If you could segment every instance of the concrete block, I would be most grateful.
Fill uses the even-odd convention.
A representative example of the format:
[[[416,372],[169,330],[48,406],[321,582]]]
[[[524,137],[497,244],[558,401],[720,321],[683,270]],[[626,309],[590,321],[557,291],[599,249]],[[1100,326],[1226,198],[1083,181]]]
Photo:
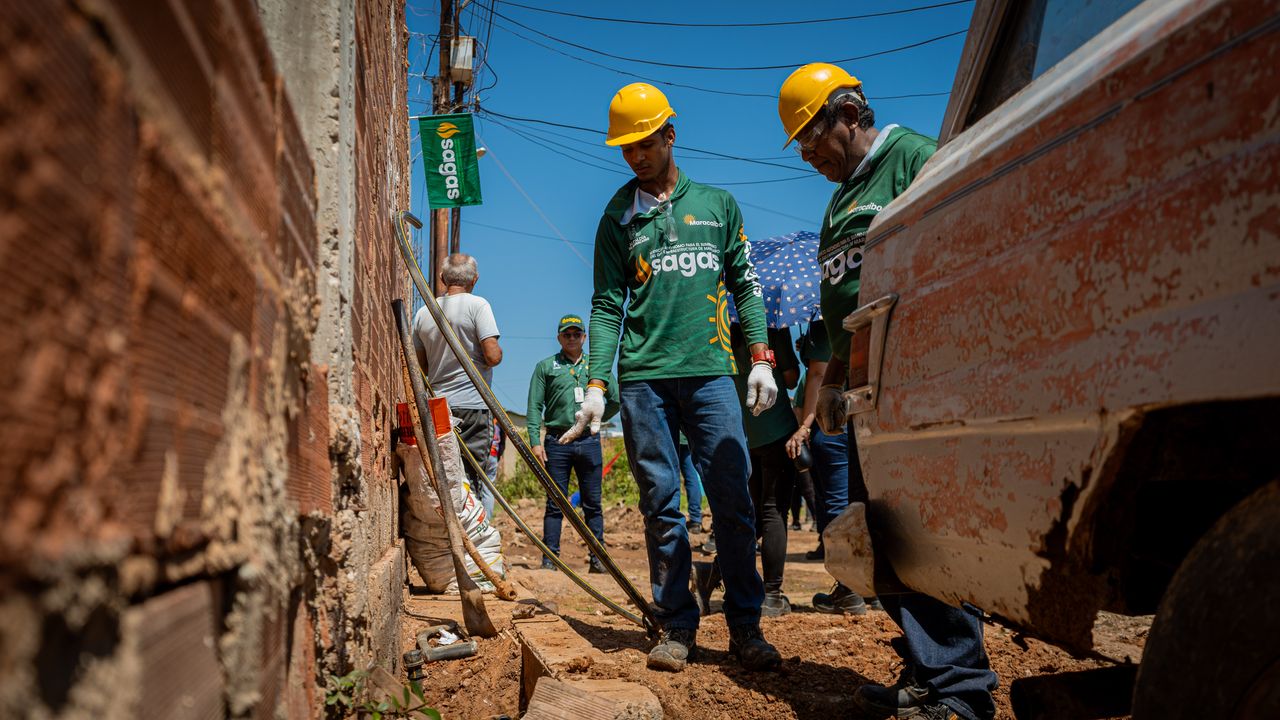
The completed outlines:
[[[522,697],[531,698],[538,681],[543,675],[563,680],[572,675],[584,673],[595,665],[606,665],[612,663],[604,654],[575,632],[563,618],[549,613],[526,618],[513,619],[512,624],[522,650]]]
[[[662,720],[663,714],[660,703],[653,693],[639,684],[618,680],[571,680],[563,681],[550,677],[541,677],[530,699],[524,720]]]
[[[367,609],[372,647],[374,651],[374,659],[377,664],[394,672],[400,668],[400,628],[404,594],[403,587],[406,569],[402,541],[395,541],[370,570],[369,576]]]

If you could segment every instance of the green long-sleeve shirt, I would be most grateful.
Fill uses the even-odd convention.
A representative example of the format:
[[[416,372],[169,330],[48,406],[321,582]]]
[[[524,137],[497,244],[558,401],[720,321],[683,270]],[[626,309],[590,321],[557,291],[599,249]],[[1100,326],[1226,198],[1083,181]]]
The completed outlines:
[[[849,361],[851,334],[843,329],[843,319],[859,306],[860,270],[868,228],[878,213],[907,188],[921,168],[936,149],[936,140],[892,124],[880,132],[860,167],[834,191],[821,226],[818,261],[822,268],[820,300],[823,317],[830,340],[832,355],[842,361]]]
[[[544,425],[550,429],[563,430],[573,426],[576,412],[580,407],[574,389],[580,389],[584,397],[588,379],[589,362],[585,354],[580,356],[576,362],[572,362],[560,352],[540,361],[535,367],[531,377],[528,397],[527,426],[530,444],[536,446],[541,444],[541,431]],[[616,383],[608,382],[606,393],[605,421],[614,416],[619,408],[619,392]]]
[[[606,207],[597,229],[590,339],[591,379],[607,380],[617,352],[620,381],[737,374],[730,342],[726,294],[732,293],[748,344],[767,342],[762,293],[751,261],[740,209],[728,191],[693,182],[682,171],[667,203],[644,214],[632,214],[638,180],[633,179],[617,191]]]

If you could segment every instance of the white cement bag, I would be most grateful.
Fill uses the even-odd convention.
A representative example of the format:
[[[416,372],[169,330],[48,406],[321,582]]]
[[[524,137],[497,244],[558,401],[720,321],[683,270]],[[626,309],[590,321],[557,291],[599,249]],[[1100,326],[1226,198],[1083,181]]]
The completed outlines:
[[[403,518],[403,530],[409,555],[430,592],[454,594],[458,593],[445,524],[438,499],[424,472],[421,456],[416,446],[401,444],[396,447],[409,488],[409,507]],[[501,576],[505,577],[505,559],[502,553],[500,532],[489,523],[482,504],[472,491],[464,471],[456,437],[450,433],[437,438],[445,473],[452,495],[453,503],[463,529],[488,565]],[[464,556],[466,570],[485,593],[494,589],[469,556]]]

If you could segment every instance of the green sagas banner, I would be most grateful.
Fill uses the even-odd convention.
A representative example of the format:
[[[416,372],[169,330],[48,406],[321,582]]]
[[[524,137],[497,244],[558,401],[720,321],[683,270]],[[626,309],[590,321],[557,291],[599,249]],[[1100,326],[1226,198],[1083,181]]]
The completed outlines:
[[[419,117],[420,138],[422,142],[425,172],[430,208],[437,209],[482,204],[482,199],[475,141],[471,113],[454,114]]]

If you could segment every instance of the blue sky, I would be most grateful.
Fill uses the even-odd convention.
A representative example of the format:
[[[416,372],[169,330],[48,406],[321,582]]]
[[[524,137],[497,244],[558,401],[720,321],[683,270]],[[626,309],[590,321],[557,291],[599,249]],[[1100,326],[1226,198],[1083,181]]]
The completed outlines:
[[[811,61],[831,62],[866,55],[966,30],[974,4],[966,2],[901,14],[835,22],[756,28],[684,28],[603,22],[539,12],[503,2],[472,0],[462,11],[463,32],[489,41],[476,52],[487,63],[478,76],[480,112],[475,126],[489,154],[479,160],[484,205],[462,208],[461,247],[478,259],[481,277],[475,292],[491,301],[501,331],[504,362],[494,370],[494,386],[499,399],[513,411],[525,411],[529,374],[537,361],[556,351],[555,322],[564,312],[589,313],[594,232],[605,202],[631,176],[618,150],[603,145],[609,101],[617,88],[642,79],[663,89],[677,113],[677,163],[692,179],[729,188],[742,206],[748,237],[763,238],[799,230],[816,231],[833,186],[806,166],[784,141],[776,110],[776,90],[795,67]],[[963,33],[903,51],[837,63],[862,80],[880,127],[894,122],[936,136],[964,40]],[[739,1],[616,3],[521,0],[522,4],[573,13],[627,19],[683,23],[738,23],[794,21],[876,13],[937,4],[948,0],[892,0],[859,3],[814,1],[797,5],[797,16],[778,3]],[[437,69],[438,1],[410,0],[406,13],[410,31],[408,99],[409,115],[428,114],[431,86],[421,75]],[[412,211],[425,220],[428,215],[416,122],[411,124],[413,162]],[[591,50],[629,58],[675,64],[724,67],[787,65],[782,69],[740,71],[673,68],[607,57]],[[484,110],[599,130],[595,133],[486,116]],[[694,149],[774,163],[782,167],[709,156]],[[490,31],[490,8],[497,10]]]

